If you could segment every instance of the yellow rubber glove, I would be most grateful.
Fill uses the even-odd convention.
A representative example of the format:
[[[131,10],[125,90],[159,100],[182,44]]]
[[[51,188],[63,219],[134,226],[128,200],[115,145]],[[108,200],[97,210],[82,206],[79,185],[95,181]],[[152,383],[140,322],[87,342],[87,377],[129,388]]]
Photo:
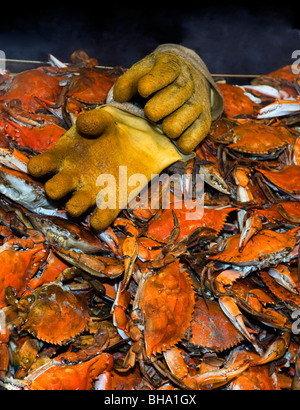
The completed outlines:
[[[153,174],[159,174],[163,169],[182,158],[176,148],[162,132],[160,128],[139,117],[111,106],[103,106],[84,113],[79,116],[75,125],[70,128],[59,140],[54,147],[46,152],[31,158],[28,164],[28,172],[36,178],[57,173],[45,183],[45,191],[51,199],[58,200],[75,191],[73,195],[65,205],[71,216],[78,217],[96,204],[97,206],[91,218],[91,224],[94,229],[99,230],[105,229],[117,216],[132,198],[138,194],[151,179]],[[139,186],[129,186],[129,178],[137,174],[145,175],[144,184]],[[114,198],[114,188],[116,197],[115,204],[111,203],[112,209],[100,209],[108,204],[107,196]],[[116,182],[115,187],[111,184],[107,189],[105,181],[106,175],[111,176]],[[120,167],[127,166],[126,175],[122,174],[122,181],[120,181]]]
[[[176,139],[177,147],[184,153],[191,153],[208,133],[211,125],[212,118],[211,111],[216,108],[213,117],[220,115],[223,108],[223,101],[217,87],[213,87],[216,97],[213,104],[217,106],[212,108],[211,87],[214,83],[206,67],[200,58],[192,51],[183,47],[173,46],[178,48],[181,52],[186,50],[200,60],[198,69],[186,60],[178,55],[170,52],[155,51],[135,64],[118,79],[114,86],[113,93],[114,100],[121,103],[127,102],[138,93],[145,98],[149,98],[144,107],[145,116],[156,123],[162,120],[162,129],[169,138]]]

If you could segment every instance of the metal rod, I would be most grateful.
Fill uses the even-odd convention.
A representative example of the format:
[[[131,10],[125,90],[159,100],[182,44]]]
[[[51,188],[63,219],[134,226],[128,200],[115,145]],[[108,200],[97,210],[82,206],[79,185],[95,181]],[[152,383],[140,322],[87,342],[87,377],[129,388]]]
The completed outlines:
[[[240,78],[253,78],[261,76],[261,74],[220,74],[216,73],[211,75],[214,77],[226,77],[235,78],[233,77]],[[15,63],[27,63],[36,64],[49,65],[49,62],[36,60],[29,60],[9,59],[1,59],[0,57],[0,62],[3,61]],[[115,67],[98,65],[95,67],[100,68],[108,69],[112,69]],[[70,63],[69,63],[65,63],[63,64],[70,65]]]
[[[34,60],[26,60],[12,59],[4,58],[6,59],[0,58],[0,61],[12,62],[21,63],[26,63],[43,64],[50,64],[47,62],[45,62],[37,60],[36,61]]]
[[[262,75],[260,74],[211,74],[213,78],[214,77],[225,77],[242,78],[246,78],[250,77],[252,78],[259,77]]]

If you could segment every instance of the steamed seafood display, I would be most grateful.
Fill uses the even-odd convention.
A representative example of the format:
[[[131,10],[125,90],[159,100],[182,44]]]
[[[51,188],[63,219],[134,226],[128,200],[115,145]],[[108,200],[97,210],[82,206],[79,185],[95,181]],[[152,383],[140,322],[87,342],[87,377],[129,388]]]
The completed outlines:
[[[299,76],[289,66],[257,78],[242,86],[228,83],[224,79],[214,82],[206,71],[195,72],[168,48],[161,47],[137,64],[132,71],[119,68],[100,68],[96,60],[79,51],[72,53],[70,64],[62,64],[51,55],[49,64],[14,75],[3,71],[0,79],[0,386],[5,389],[54,390],[205,390],[209,389],[262,390],[300,390],[300,267],[299,263],[300,215],[300,120]],[[118,166],[128,165],[128,175],[145,174],[147,178],[138,190],[122,199],[114,209],[100,209],[94,182],[101,173],[114,174],[120,188]],[[139,87],[147,119],[121,110],[120,104],[127,104]],[[160,85],[163,91],[157,91],[150,80],[157,58],[168,74],[168,80]],[[136,84],[128,95],[128,84]],[[182,88],[186,97],[175,92]],[[148,75],[138,86],[136,81]]]

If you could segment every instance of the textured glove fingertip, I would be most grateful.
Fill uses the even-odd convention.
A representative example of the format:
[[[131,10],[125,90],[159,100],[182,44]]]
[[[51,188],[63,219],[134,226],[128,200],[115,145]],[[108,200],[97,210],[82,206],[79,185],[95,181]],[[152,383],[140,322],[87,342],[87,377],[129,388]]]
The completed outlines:
[[[201,114],[198,118],[180,137],[177,141],[177,146],[183,153],[187,154],[192,152],[197,146],[207,135],[209,131],[211,125],[211,121],[210,112],[206,112]]]
[[[113,97],[115,101],[122,103],[127,101],[131,99],[132,97],[136,92],[136,84],[132,83],[125,78],[120,77],[116,83],[115,84],[113,90]]]
[[[49,153],[44,153],[33,157],[29,160],[27,168],[28,168],[29,175],[30,174],[35,177],[41,177],[45,175],[50,174],[55,172],[57,168],[57,162],[53,156]]]
[[[61,171],[50,179],[45,183],[45,189],[46,193],[51,199],[56,200],[63,198],[71,192],[76,188],[78,182],[77,178],[72,176],[69,172],[65,171]]]
[[[92,214],[90,222],[92,227],[96,230],[103,230],[107,228],[115,219],[118,215],[120,211],[121,210],[115,209],[104,209],[96,208],[93,214]]]
[[[96,109],[87,111],[78,116],[76,123],[76,127],[78,132],[82,135],[86,137],[96,137],[100,135],[105,129],[110,126],[114,123],[113,119],[110,114],[100,109]]]
[[[69,214],[74,217],[78,217],[87,211],[90,207],[94,205],[95,202],[93,193],[86,189],[82,189],[75,192],[72,197],[66,204],[66,208]]]

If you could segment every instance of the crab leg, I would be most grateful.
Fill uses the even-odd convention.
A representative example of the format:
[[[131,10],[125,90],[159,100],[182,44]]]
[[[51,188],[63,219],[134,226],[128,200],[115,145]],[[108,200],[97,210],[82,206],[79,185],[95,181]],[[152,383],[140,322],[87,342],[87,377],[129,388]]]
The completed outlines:
[[[99,239],[100,239],[107,244],[107,245],[112,251],[116,256],[121,256],[121,254],[119,248],[119,241],[116,235],[112,229],[111,226],[104,231],[98,234]]]
[[[245,371],[249,366],[249,360],[244,360],[238,361],[230,366],[220,369],[197,374],[191,377],[188,373],[188,369],[180,352],[176,346],[163,353],[168,366],[172,373],[171,379],[183,388],[202,390],[213,389],[224,385]]]
[[[111,310],[113,317],[113,323],[116,327],[118,332],[123,339],[127,339],[129,337],[128,320],[126,315],[126,311],[129,305],[131,297],[130,293],[125,289],[123,281],[121,281],[118,286],[117,294],[112,307]]]
[[[173,258],[174,260],[172,251],[175,250],[175,256],[178,248],[180,254],[181,250],[181,246],[180,244],[186,240],[181,241],[178,245],[174,245],[179,236],[180,232],[180,228],[178,219],[173,209],[172,212],[173,220],[174,226],[170,234],[167,244],[165,245],[160,253],[156,259],[151,264],[152,267],[157,268],[162,266],[166,263],[169,263]]]
[[[264,354],[255,364],[258,365],[262,365],[270,362],[274,360],[277,360],[284,356],[288,347],[290,340],[291,337],[289,332],[285,332],[283,335],[278,338],[269,346]]]
[[[229,319],[242,334],[246,339],[252,343],[253,342],[252,338],[245,325],[242,317],[242,313],[240,311],[238,307],[232,298],[228,296],[224,296],[219,298],[219,303],[222,310]]]
[[[196,151],[197,156],[200,158],[199,165],[199,175],[203,174],[204,181],[211,186],[219,191],[228,195],[232,194],[228,185],[222,176],[219,169],[219,165],[216,157],[212,155],[208,149],[203,145],[202,148],[198,147]]]
[[[210,371],[194,376],[194,378],[198,385],[200,390],[204,390],[208,389],[217,388],[226,384],[243,373],[244,371],[248,369],[249,365],[249,361],[241,360],[231,366],[227,368],[223,368],[215,371]]]
[[[60,104],[57,102],[54,103],[45,99],[36,97],[36,99],[41,105],[42,106],[57,118],[60,120],[63,120],[63,116],[61,104]]]
[[[248,175],[246,170],[242,168],[237,168],[234,172],[234,178],[237,185],[237,200],[240,202],[248,202],[253,201],[253,196],[251,192],[248,187],[249,181]],[[242,209],[238,211],[238,224],[240,228],[241,232],[243,230],[244,226],[244,218],[246,214],[245,210]]]
[[[2,105],[2,109],[10,115],[15,121],[20,122],[29,126],[38,127],[39,127],[42,125],[41,123],[30,118],[28,118],[20,114],[18,114],[11,108],[7,102],[3,102]]]
[[[27,171],[27,166],[29,159],[23,153],[16,149],[13,149],[13,151],[9,148],[4,147],[0,147],[0,164],[9,168],[26,173]]]
[[[244,88],[245,90],[256,91],[266,96],[271,97],[276,99],[280,99],[282,96],[280,92],[275,88],[268,85],[246,85],[241,88]]]
[[[113,225],[119,229],[124,230],[127,236],[122,245],[122,254],[124,261],[124,288],[126,288],[129,282],[132,275],[136,260],[138,256],[138,249],[137,238],[139,234],[139,231],[132,221],[124,218],[117,218]]]
[[[219,191],[225,194],[230,195],[231,193],[230,189],[228,185],[225,181],[216,167],[215,164],[209,165],[200,165],[199,174],[203,174],[204,180],[207,183]]]
[[[225,269],[227,270],[223,270],[214,280],[214,283],[217,285],[215,289],[217,294],[218,293],[225,293],[226,291],[225,287],[233,284],[236,280],[245,276],[242,272],[232,269]]]
[[[61,248],[56,247],[52,246],[55,253],[68,262],[81,269],[89,273],[94,276],[101,277],[105,277],[113,279],[123,274],[124,269],[123,265],[116,259],[107,257],[103,257],[95,255],[90,255],[83,253],[72,251],[65,250]]]
[[[135,237],[127,237],[122,245],[122,249],[124,261],[124,287],[126,288],[129,282],[132,275],[135,264],[138,254],[138,245]]]
[[[270,268],[268,272],[268,273],[277,283],[285,288],[291,292],[295,294],[299,294],[297,285],[293,279],[290,274],[290,272],[287,266],[281,264],[276,267]]]
[[[26,215],[34,228],[38,230],[44,234],[47,240],[50,245],[58,246],[66,250],[79,250],[86,253],[98,253],[102,254],[108,253],[109,249],[100,239],[89,230],[83,226],[58,217],[44,216],[28,212]]]
[[[0,193],[12,200],[17,202],[20,205],[33,212],[50,215],[56,215],[58,212],[56,208],[50,203],[46,195],[42,184],[34,180],[25,173],[2,167],[0,167]]]
[[[291,99],[281,99],[259,110],[257,116],[258,119],[268,118],[272,118],[282,116],[299,113],[300,111],[300,102],[299,100]]]
[[[250,217],[246,220],[242,229],[239,244],[239,251],[242,252],[242,251],[248,242],[250,238],[252,238],[256,233],[262,229],[262,222],[261,217],[253,213],[252,213]]]
[[[225,314],[228,318],[233,324],[249,342],[251,342],[258,354],[262,355],[263,351],[257,344],[252,336],[251,336],[246,327],[243,319],[242,314],[234,300],[230,296],[219,297],[219,303],[221,308]]]

